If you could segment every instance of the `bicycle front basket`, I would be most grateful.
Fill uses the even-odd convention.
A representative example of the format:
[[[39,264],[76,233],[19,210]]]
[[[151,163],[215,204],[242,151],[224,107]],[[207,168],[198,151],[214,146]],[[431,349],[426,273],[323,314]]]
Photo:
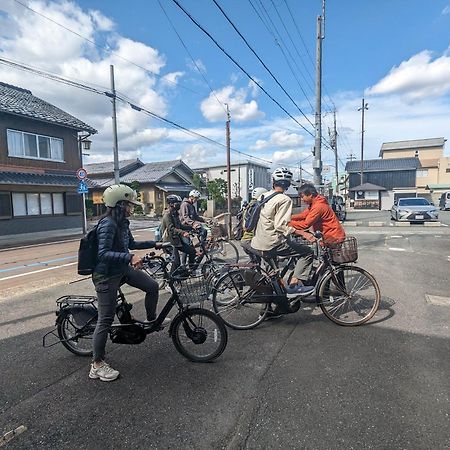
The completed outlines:
[[[210,293],[210,287],[203,276],[192,276],[188,278],[183,278],[178,280],[179,285],[177,289],[179,298],[183,304],[189,304],[201,302],[206,301]]]
[[[334,244],[330,246],[332,261],[338,264],[355,262],[358,258],[357,239],[351,236],[347,236],[341,244]]]
[[[212,225],[211,226],[211,236],[215,239],[222,238],[227,238],[228,234],[226,225],[222,224],[214,224]]]

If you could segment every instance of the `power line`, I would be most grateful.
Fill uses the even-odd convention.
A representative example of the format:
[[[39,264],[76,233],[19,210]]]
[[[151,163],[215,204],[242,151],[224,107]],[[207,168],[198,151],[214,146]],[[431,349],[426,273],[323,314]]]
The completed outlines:
[[[198,95],[202,95],[200,93],[180,83],[176,83],[168,79],[163,76],[156,73],[120,55],[116,52],[112,50],[109,46],[103,46],[73,30],[60,23],[49,17],[33,9],[19,0],[13,0],[19,4],[23,7],[31,11],[37,15],[47,20],[71,33],[88,42],[98,48],[105,50],[109,52],[113,55],[131,64],[156,77],[162,79],[166,82],[179,86],[189,91]]]
[[[303,116],[310,124],[311,126],[315,126],[314,125],[297,104],[291,96],[281,84],[277,78],[267,66],[264,62],[252,47],[233,22],[228,16],[218,3],[217,0],[213,0],[214,3],[229,23],[238,34],[244,42],[249,49],[263,66],[277,84],[291,101],[298,110]]]
[[[295,122],[305,131],[314,138],[314,134],[311,132],[294,117],[276,100],[265,90],[263,86],[259,83],[226,51],[214,38],[204,27],[200,25],[198,21],[194,18],[191,15],[177,0],[172,0],[184,13],[203,33],[207,35],[222,52],[255,84],[281,109]]]
[[[0,64],[8,65],[15,68],[36,74],[56,82],[62,83],[76,88],[85,90],[92,93],[112,98],[114,94],[108,91],[102,91],[86,84],[84,84],[43,71],[24,64],[0,58]],[[199,137],[217,145],[222,147],[226,147],[225,145],[201,134],[160,116],[144,108],[137,105],[130,99],[125,99],[126,95],[122,97],[116,95],[116,98],[130,105],[134,110],[143,112],[152,117],[169,124],[193,136]],[[248,154],[235,149],[230,149],[235,152],[257,160],[263,161],[267,163],[271,163],[271,161]]]

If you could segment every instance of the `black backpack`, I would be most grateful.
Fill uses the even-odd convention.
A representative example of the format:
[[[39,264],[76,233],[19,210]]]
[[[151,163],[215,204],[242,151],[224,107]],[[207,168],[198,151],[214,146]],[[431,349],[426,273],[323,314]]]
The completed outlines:
[[[262,207],[271,199],[280,192],[274,192],[266,198],[262,197],[257,201],[249,206],[246,211],[245,216],[244,230],[248,232],[254,232],[256,229],[259,220]]]
[[[244,232],[243,225],[243,218],[245,210],[245,208],[242,208],[237,214],[236,218],[237,222],[233,228],[232,232],[235,240],[241,240],[243,236]]]
[[[97,229],[97,225],[92,229],[82,238],[81,237],[78,253],[78,275],[91,275],[98,261],[98,250]]]

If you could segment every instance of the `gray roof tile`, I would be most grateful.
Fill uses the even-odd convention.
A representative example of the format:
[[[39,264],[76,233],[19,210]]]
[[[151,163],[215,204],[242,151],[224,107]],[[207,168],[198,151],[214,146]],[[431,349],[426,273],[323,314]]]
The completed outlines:
[[[88,174],[88,175],[105,174],[114,173],[114,162],[102,162],[104,163],[99,163],[85,164],[84,167]],[[132,169],[135,165],[137,167],[145,164],[138,159],[127,160],[119,161],[119,172],[126,172],[127,168]]]
[[[74,175],[65,175],[43,174],[24,173],[1,171],[0,174],[0,184],[21,185],[38,185],[61,186],[72,186],[74,187],[78,185],[78,178]]]
[[[363,160],[363,172],[388,171],[414,170],[420,167],[420,162],[418,158],[413,157],[409,158],[401,158],[385,159]],[[353,173],[361,171],[361,161],[356,160],[347,162],[345,170],[349,173]]]
[[[0,83],[0,112],[18,115],[28,117],[37,120],[55,124],[67,127],[81,131],[86,131],[92,134],[98,133],[95,129],[78,119],[57,107],[33,95],[31,91],[1,82]]]

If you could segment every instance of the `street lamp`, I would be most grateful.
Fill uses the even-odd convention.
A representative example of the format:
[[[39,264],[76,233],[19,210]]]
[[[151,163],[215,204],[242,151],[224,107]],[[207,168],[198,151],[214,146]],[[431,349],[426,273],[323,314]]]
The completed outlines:
[[[363,167],[364,137],[364,112],[369,109],[368,107],[368,103],[365,103],[364,97],[362,100],[362,106],[357,111],[361,111],[362,115],[361,136],[361,159],[360,180],[360,185],[364,184],[363,183]]]

